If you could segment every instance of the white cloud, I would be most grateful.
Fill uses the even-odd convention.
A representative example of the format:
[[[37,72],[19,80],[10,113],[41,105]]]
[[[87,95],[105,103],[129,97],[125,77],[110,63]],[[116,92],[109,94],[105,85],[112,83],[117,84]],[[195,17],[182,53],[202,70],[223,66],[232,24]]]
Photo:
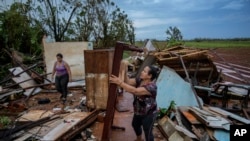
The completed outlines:
[[[222,31],[220,32],[212,32],[209,30],[213,29],[218,28],[218,30],[224,30],[224,28],[235,27],[235,25],[239,25],[242,31],[246,31],[245,26],[240,26],[243,25],[248,24],[250,19],[249,14],[250,9],[248,8],[250,0],[122,0],[116,0],[128,15],[133,22],[136,29],[136,38],[165,38],[165,33],[161,31],[166,29],[170,26],[176,26],[181,30],[185,31],[185,35],[189,38],[203,36],[210,33],[216,38],[217,36],[221,36]],[[200,30],[197,33],[192,30],[197,28]],[[232,35],[237,36],[232,30]],[[247,34],[250,34],[249,30]]]
[[[141,28],[154,26],[165,25],[171,25],[181,23],[181,20],[177,18],[160,19],[157,18],[147,18],[143,19],[137,19],[133,21],[135,27],[137,28]]]
[[[177,17],[172,17],[165,15],[164,15],[165,17],[158,16],[158,15],[152,12],[148,11],[142,11],[136,10],[138,11],[132,10],[131,9],[128,13],[129,17],[131,18],[133,22],[135,27],[137,28],[141,28],[153,26],[166,25],[171,24],[169,25],[173,25],[177,24],[182,23],[181,19]]]
[[[232,1],[224,6],[223,5],[222,9],[226,9],[237,10],[241,9],[244,5],[242,2],[243,1],[237,1],[239,0],[235,1]]]
[[[141,40],[149,38],[147,39],[165,39],[166,37],[166,33],[165,33],[167,29],[162,28],[162,29],[146,28],[142,28],[144,29],[140,29],[136,30],[136,35],[137,39]]]
[[[133,19],[140,18],[145,18],[153,16],[149,13],[148,12],[148,11],[135,10],[132,10],[128,11],[128,13],[129,17]]]

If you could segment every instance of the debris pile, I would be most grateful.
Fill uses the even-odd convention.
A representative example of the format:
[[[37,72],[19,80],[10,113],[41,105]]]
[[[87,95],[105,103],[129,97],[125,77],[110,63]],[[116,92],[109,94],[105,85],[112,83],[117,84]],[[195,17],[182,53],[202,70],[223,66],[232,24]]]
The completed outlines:
[[[77,136],[80,140],[95,139],[89,126],[96,121],[100,121],[103,126],[103,139],[109,138],[109,131],[111,127],[125,131],[125,128],[113,126],[114,113],[116,101],[117,85],[109,85],[109,74],[119,74],[119,68],[127,70],[120,70],[124,76],[131,66],[127,64],[120,65],[122,57],[123,51],[143,51],[140,49],[136,49],[126,44],[119,42],[115,49],[96,50],[92,50],[89,44],[84,44],[87,46],[76,47],[75,52],[70,52],[71,48],[68,43],[56,45],[55,43],[51,44],[44,43],[45,55],[43,63],[34,64],[27,66],[21,63],[17,53],[11,57],[17,66],[9,69],[10,75],[0,82],[0,105],[1,111],[0,122],[0,139],[7,140],[71,140]],[[229,140],[229,125],[239,125],[250,124],[248,106],[250,91],[250,86],[223,82],[221,76],[209,55],[207,50],[190,48],[178,46],[159,51],[154,51],[151,43],[147,50],[154,52],[150,52],[145,56],[140,56],[140,67],[132,65],[132,71],[137,71],[135,75],[143,69],[145,65],[156,64],[160,67],[160,72],[157,81],[157,101],[159,108],[164,108],[169,109],[168,105],[171,103],[171,111],[166,114],[161,115],[157,122],[158,126],[162,133],[169,141],[182,140]],[[52,61],[59,49],[63,53],[69,56],[74,56],[68,58],[70,67],[72,67],[74,81],[69,83],[68,87],[69,91],[68,98],[66,103],[61,103],[59,94],[55,89],[54,82],[49,79]],[[230,109],[229,101],[233,96],[237,95],[242,104],[238,109]],[[40,74],[32,69],[41,64],[46,71],[46,74]],[[211,107],[212,99],[220,99],[221,107],[215,104]],[[132,113],[128,110],[120,110],[130,114]],[[237,111],[237,115],[229,111],[231,110]],[[82,44],[78,42],[77,46]]]
[[[170,117],[166,116],[162,118],[158,122],[158,126],[161,131],[166,138],[170,141],[181,140],[188,140],[186,141],[199,140],[204,141],[213,140],[228,141],[230,136],[230,125],[246,125],[250,124],[250,120],[247,119],[240,116],[221,109],[222,108],[208,106],[204,106],[200,109],[196,107],[190,106],[181,106],[176,109],[175,116]]]
[[[213,63],[208,53],[208,50],[202,49],[196,49],[185,47],[179,46],[175,46],[177,47],[172,47],[161,51],[159,52],[152,53],[152,55],[156,57],[157,62],[161,67],[165,65],[173,69],[183,78],[189,78],[191,79],[193,84],[201,84],[206,82],[209,83],[212,81],[216,81],[218,79],[219,75],[219,74],[216,67]]]

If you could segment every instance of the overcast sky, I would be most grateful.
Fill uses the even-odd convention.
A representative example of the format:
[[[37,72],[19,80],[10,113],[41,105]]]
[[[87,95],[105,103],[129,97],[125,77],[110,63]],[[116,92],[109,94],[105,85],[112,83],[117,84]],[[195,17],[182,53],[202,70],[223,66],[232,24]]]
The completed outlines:
[[[155,39],[164,40],[167,36],[165,32],[171,26],[175,26],[179,28],[184,38],[184,39],[203,38],[225,38],[246,37],[250,37],[250,0],[113,0],[121,9],[127,13],[129,18],[133,21],[137,40],[151,39]]]

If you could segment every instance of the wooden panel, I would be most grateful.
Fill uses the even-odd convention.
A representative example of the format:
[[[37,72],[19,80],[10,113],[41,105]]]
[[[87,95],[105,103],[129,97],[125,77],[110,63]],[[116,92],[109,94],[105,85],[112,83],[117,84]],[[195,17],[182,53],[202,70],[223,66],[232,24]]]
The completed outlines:
[[[87,106],[90,108],[95,109],[93,108],[101,109],[105,110],[107,106],[108,92],[109,79],[109,75],[106,73],[101,73],[97,74],[93,73],[87,73],[86,76],[86,96]]]
[[[183,127],[177,125],[170,119],[166,116],[164,117],[160,120],[158,122],[158,126],[159,128],[162,132],[165,137],[170,141],[192,141],[193,139],[197,139],[197,136],[195,135],[191,132]]]
[[[47,134],[40,140],[57,140],[69,130],[75,126],[80,122],[85,119],[85,118],[89,116],[90,113],[78,112],[74,112],[76,113],[73,113],[64,118],[64,121],[68,121],[66,122],[62,122],[54,128]]]
[[[85,63],[86,83],[86,93],[87,97],[86,98],[88,107],[93,108],[101,109],[105,110],[107,106],[108,92],[109,83],[108,78],[109,80],[109,74],[111,73],[112,65],[113,61],[114,51],[113,49],[100,49],[98,50],[86,50],[84,51]]]
[[[108,73],[110,74],[112,66],[114,50],[112,49],[106,49],[104,50],[84,50],[85,72],[86,73]]]
[[[202,124],[194,115],[189,112],[189,107],[187,106],[179,106],[178,108],[182,115],[187,119],[189,123],[194,124]]]
[[[54,115],[55,114],[50,111],[40,110],[32,110],[27,113],[21,116],[18,120],[19,122],[24,121],[36,121],[42,118]]]
[[[23,82],[23,83],[18,84],[23,88],[27,88],[32,86],[36,86],[38,84],[25,72],[23,72],[24,70],[20,67],[15,67],[17,68],[12,68],[8,70],[14,74],[12,75],[16,75],[19,74],[21,75],[12,78],[12,80],[16,82],[16,83]],[[28,96],[32,94],[35,95],[33,94],[39,93],[42,89],[38,87],[34,88],[30,88],[25,90],[24,95]],[[22,82],[26,80],[28,80],[30,81]],[[22,71],[23,73],[21,73]]]
[[[95,107],[95,102],[94,100],[95,96],[94,98],[95,90],[95,74],[93,73],[86,73],[85,79],[86,85],[86,104],[89,108],[94,109]]]
[[[201,124],[199,120],[193,115],[189,112],[187,111],[182,111],[182,113],[191,124]]]
[[[95,99],[94,99],[95,101],[96,109],[106,109],[107,105],[108,95],[108,89],[109,79],[108,74],[97,74],[95,77],[96,82],[95,93]]]

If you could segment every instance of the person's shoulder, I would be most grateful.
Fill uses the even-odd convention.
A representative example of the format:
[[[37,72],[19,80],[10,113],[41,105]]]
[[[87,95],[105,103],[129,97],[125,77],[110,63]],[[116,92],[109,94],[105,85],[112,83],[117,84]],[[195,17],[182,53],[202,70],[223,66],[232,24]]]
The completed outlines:
[[[64,59],[63,62],[64,65],[68,65],[68,64]]]

